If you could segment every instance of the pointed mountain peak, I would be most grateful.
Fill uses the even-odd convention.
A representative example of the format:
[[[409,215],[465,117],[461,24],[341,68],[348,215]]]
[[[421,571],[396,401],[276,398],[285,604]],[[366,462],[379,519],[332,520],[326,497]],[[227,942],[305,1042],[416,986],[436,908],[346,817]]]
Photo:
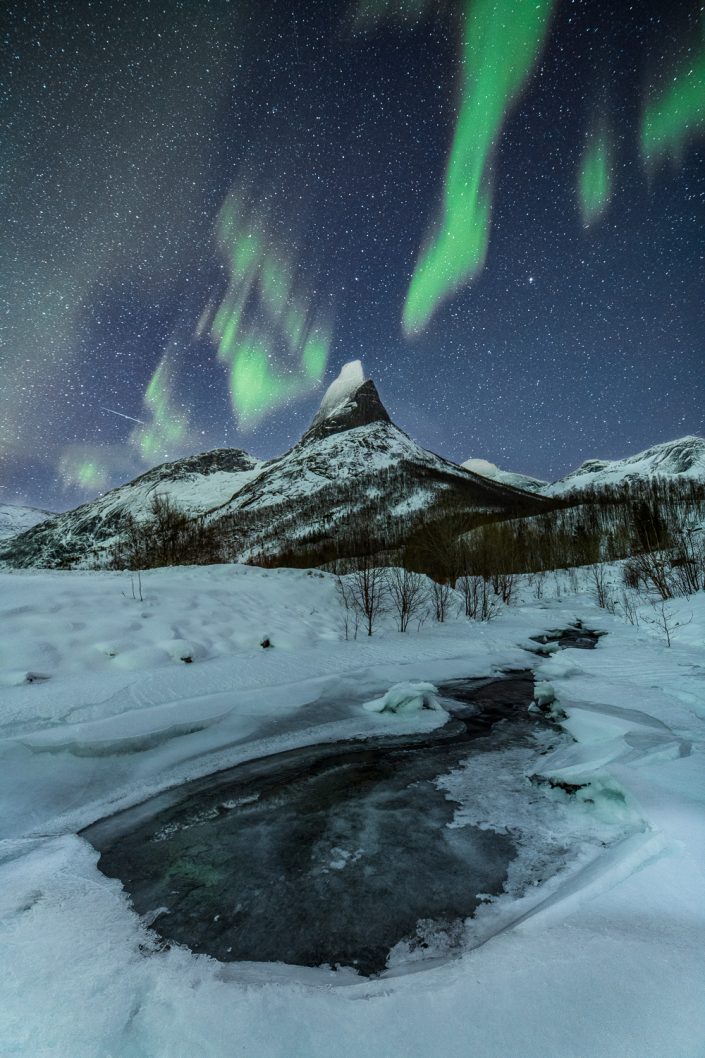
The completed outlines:
[[[376,422],[391,422],[389,415],[383,405],[373,382],[365,379],[360,359],[344,364],[338,376],[327,389],[317,413],[302,440],[317,440],[329,435]]]

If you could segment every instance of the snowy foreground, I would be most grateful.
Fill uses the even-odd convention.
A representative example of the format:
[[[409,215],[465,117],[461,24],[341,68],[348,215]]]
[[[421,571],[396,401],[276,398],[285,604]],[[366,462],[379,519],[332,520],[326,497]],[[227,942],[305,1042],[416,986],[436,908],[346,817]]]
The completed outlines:
[[[652,626],[633,627],[597,608],[588,593],[571,595],[558,577],[538,601],[526,585],[523,602],[484,626],[461,619],[400,634],[387,623],[374,638],[345,641],[332,578],[315,572],[226,567],[150,571],[142,577],[143,600],[128,573],[0,573],[0,1054],[40,1058],[312,1058],[338,1056],[445,1058],[704,1058],[705,1045],[705,594],[673,605],[685,620],[669,649]],[[567,810],[623,831],[606,849],[589,842],[555,875],[518,897],[510,893],[485,904],[468,932],[468,951],[457,958],[398,963],[378,979],[363,979],[348,971],[219,962],[175,946],[163,951],[132,909],[120,884],[96,870],[97,852],[75,833],[94,820],[188,779],[279,749],[384,730],[424,730],[444,722],[442,710],[384,713],[362,708],[397,683],[490,674],[506,668],[534,668],[537,680],[552,685],[574,741],[533,762],[533,772],[572,784],[591,784]],[[531,636],[575,621],[609,632],[593,652],[568,649],[543,660],[521,649]],[[463,775],[448,779],[449,797]]]

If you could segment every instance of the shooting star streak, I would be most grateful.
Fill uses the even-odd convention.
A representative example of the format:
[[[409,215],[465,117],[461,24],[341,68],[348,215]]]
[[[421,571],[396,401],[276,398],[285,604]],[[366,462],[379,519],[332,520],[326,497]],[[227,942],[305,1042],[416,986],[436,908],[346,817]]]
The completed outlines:
[[[141,424],[141,425],[145,425],[144,421],[139,419],[120,412],[106,407],[100,406],[102,410],[118,416],[130,421]]]

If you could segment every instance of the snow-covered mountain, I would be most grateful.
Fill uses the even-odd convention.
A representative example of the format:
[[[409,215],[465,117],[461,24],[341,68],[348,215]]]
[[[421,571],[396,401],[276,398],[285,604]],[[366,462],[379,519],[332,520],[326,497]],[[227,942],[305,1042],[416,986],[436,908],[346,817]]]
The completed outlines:
[[[357,553],[371,543],[377,548],[399,546],[431,509],[448,513],[495,512],[534,513],[544,502],[521,490],[474,473],[424,449],[392,423],[372,381],[365,380],[359,360],[345,366],[325,394],[318,413],[300,441],[281,457],[262,463],[238,450],[224,449],[157,467],[134,481],[22,535],[0,553],[0,558],[20,566],[52,566],[105,557],[118,540],[127,515],[144,521],[154,495],[168,495],[179,508],[222,531],[227,553],[235,557],[295,562],[303,553],[320,557]]]
[[[12,504],[0,503],[0,541],[12,537],[27,530],[51,517],[51,512],[31,507]]]
[[[232,551],[244,558],[280,556],[294,563],[303,552],[314,553],[320,558],[359,552],[371,546],[377,549],[400,546],[423,518],[427,520],[440,505],[445,513],[497,512],[518,511],[533,513],[540,501],[503,483],[491,482],[419,446],[391,421],[372,380],[365,380],[359,360],[346,365],[324,395],[320,408],[301,440],[284,455],[265,464],[257,475],[222,507],[207,514],[207,522],[219,521],[225,532],[232,532]]]
[[[500,469],[496,464],[481,458],[470,458],[460,465],[476,474],[497,481],[531,492],[540,493],[548,486],[549,482],[526,475]]]
[[[154,467],[138,478],[68,512],[51,517],[0,550],[0,558],[14,565],[51,567],[84,561],[94,550],[104,553],[116,544],[127,515],[141,521],[147,520],[154,496],[167,497],[176,506],[195,517],[225,502],[258,472],[261,462],[239,449],[217,449]]]
[[[586,461],[577,469],[557,481],[546,486],[542,491],[545,496],[563,496],[577,490],[594,489],[648,480],[657,477],[675,480],[680,479],[705,482],[705,439],[697,436],[687,436],[682,438],[655,445],[635,455],[614,461],[593,459]]]

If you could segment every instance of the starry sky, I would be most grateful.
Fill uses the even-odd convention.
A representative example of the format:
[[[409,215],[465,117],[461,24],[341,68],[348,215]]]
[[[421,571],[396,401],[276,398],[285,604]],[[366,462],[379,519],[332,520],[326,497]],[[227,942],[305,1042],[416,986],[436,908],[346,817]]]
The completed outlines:
[[[507,468],[554,480],[589,457],[618,458],[654,443],[705,429],[705,6],[695,0],[276,0],[6,0],[0,18],[0,241],[0,501],[67,509],[168,459],[214,447],[237,445],[263,458],[279,454],[299,438],[341,364],[360,357],[396,423],[425,446],[457,461],[480,456]]]

